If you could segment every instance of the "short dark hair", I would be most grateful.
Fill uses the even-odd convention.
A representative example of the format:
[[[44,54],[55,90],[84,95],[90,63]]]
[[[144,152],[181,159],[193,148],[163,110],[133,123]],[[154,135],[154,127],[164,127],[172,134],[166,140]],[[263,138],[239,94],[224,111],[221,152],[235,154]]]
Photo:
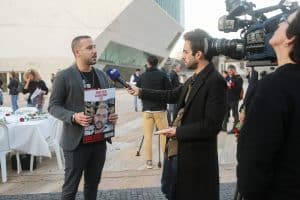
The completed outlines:
[[[300,64],[300,9],[298,9],[297,12],[296,16],[290,24],[287,29],[287,33],[286,31],[287,36],[289,39],[293,37],[295,37],[294,47],[293,48],[289,55],[292,60],[297,63]]]
[[[13,79],[14,78],[18,78],[18,74],[14,71],[11,71],[10,73]]]
[[[224,74],[228,75],[228,72],[226,70],[222,70],[222,73],[226,73]]]
[[[236,67],[234,65],[230,65],[226,68],[229,69],[237,70],[236,69]]]
[[[185,33],[184,36],[183,35],[185,41],[190,41],[191,45],[192,53],[192,55],[194,55],[199,51],[203,52],[204,56],[206,60],[211,61],[213,56],[208,53],[207,50],[208,46],[206,46],[208,40],[209,40],[212,38],[208,33],[203,30],[199,29],[195,29],[195,30]]]
[[[153,67],[157,66],[158,62],[158,58],[157,57],[153,55],[149,55],[147,59],[147,62],[151,65],[149,66]]]
[[[79,45],[80,41],[83,39],[87,39],[92,38],[90,36],[86,35],[80,35],[82,36],[78,36],[73,39],[71,45],[72,50],[73,54],[75,54],[75,50]]]
[[[138,68],[134,71],[142,71],[140,70],[142,69]]]

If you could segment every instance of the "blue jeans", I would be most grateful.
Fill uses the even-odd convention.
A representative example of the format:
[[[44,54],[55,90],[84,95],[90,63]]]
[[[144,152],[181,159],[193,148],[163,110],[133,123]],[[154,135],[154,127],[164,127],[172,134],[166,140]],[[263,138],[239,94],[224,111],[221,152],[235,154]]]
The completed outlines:
[[[39,110],[37,111],[41,113],[43,112],[43,105],[38,105],[30,103],[27,103],[27,107],[35,107]]]
[[[136,112],[138,108],[138,97],[136,96],[134,96],[134,108]]]
[[[18,105],[18,95],[11,95],[11,103],[13,111],[13,112],[17,110],[19,108]]]
[[[0,90],[0,105],[3,105],[3,93],[1,87]]]
[[[177,173],[177,164],[178,160],[177,156],[168,157],[166,154],[164,160],[163,169],[161,183],[161,188],[162,192],[163,192],[168,200],[175,200],[176,198],[176,191]]]

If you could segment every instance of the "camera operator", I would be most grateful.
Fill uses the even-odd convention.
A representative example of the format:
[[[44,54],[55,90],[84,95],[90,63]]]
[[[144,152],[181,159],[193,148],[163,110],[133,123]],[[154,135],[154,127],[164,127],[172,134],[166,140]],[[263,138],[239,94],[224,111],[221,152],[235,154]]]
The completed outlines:
[[[298,157],[300,153],[300,139],[299,130],[300,108],[300,96],[299,92],[300,76],[300,10],[298,10],[287,17],[283,15],[277,29],[269,42],[275,51],[279,67],[275,72],[267,75],[258,83],[256,91],[248,112],[239,138],[237,152],[238,165],[237,170],[237,178],[238,190],[241,196],[247,200],[258,200],[262,199],[279,200],[296,200],[300,199],[300,161]]]

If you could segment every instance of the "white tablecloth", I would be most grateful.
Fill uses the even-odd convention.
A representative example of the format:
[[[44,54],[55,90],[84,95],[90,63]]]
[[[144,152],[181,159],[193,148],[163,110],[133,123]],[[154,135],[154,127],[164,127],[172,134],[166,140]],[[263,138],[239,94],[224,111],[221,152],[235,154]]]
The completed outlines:
[[[7,124],[9,134],[9,138],[10,148],[21,152],[31,154],[37,156],[44,156],[51,157],[51,153],[48,145],[46,140],[50,135],[51,127],[50,119],[49,118],[40,120],[33,121],[19,122],[11,123]]]

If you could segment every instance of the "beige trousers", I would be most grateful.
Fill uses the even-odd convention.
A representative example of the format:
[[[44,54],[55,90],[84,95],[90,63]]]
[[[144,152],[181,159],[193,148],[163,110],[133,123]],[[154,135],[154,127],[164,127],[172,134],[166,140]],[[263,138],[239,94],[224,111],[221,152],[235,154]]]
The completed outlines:
[[[152,137],[154,129],[154,126],[155,124],[159,131],[160,130],[166,128],[168,128],[167,113],[166,111],[163,111],[159,112],[143,112],[143,117],[144,141],[144,149],[146,160],[152,160]],[[160,140],[161,148],[164,154],[166,142],[166,136],[160,135]]]

